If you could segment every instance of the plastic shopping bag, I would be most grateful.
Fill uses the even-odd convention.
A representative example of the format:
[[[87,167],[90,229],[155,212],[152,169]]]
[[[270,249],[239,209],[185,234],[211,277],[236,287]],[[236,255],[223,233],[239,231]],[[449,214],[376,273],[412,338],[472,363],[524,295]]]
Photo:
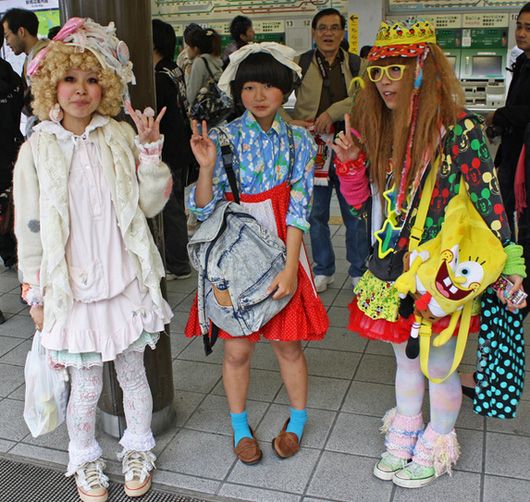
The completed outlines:
[[[69,390],[67,383],[68,375],[65,369],[55,369],[51,367],[46,350],[41,344],[41,332],[37,331],[33,339],[32,347],[27,356],[25,367],[25,382],[26,386],[25,395],[24,418],[33,438],[55,430],[65,419]]]

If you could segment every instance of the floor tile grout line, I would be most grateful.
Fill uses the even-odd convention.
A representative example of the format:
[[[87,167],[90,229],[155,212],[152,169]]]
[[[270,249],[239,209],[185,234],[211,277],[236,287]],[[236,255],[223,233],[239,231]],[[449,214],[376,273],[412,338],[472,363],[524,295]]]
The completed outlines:
[[[324,440],[320,453],[316,462],[308,479],[304,492],[304,497],[305,497],[314,477],[325,451],[331,435],[335,427],[341,410],[347,396],[350,390],[356,374],[361,363],[363,359],[364,355],[361,355],[351,378],[349,385],[348,385],[340,404],[338,408],[335,412],[335,415],[329,430]]]
[[[13,366],[20,366],[9,363],[4,363],[2,360],[2,358],[8,355],[23,344],[29,340],[27,339],[22,339],[17,337],[13,337],[13,338],[17,338],[17,340],[20,340],[20,343],[13,347],[5,353],[0,356],[0,363],[3,364],[7,364]]]
[[[480,480],[480,501],[483,502],[484,498],[485,488],[486,465],[487,443],[487,427],[486,420],[487,419],[483,418],[484,425],[483,434],[482,457],[482,470]]]

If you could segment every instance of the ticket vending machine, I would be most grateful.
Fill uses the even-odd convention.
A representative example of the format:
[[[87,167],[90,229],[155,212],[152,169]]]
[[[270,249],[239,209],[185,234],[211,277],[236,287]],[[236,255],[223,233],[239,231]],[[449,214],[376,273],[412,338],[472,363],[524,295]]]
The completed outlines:
[[[470,107],[491,109],[504,105],[506,71],[508,48],[508,30],[509,18],[508,14],[463,14],[462,42],[460,68],[460,75],[466,98],[466,104]]]
[[[433,15],[429,16],[429,20],[434,24],[436,31],[437,43],[442,48],[444,53],[451,65],[458,79],[460,77],[461,55],[460,51],[462,40],[461,15],[455,14],[447,15]]]

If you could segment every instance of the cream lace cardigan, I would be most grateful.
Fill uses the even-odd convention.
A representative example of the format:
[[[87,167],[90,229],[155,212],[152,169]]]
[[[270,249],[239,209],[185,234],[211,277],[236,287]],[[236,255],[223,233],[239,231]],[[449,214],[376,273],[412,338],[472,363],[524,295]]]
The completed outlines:
[[[18,243],[18,260],[23,282],[29,284],[28,303],[44,301],[44,328],[49,331],[56,322],[64,323],[73,301],[65,255],[65,249],[69,234],[68,179],[74,146],[72,134],[53,122],[47,121],[36,126],[34,134],[21,148],[14,170],[13,190],[15,209],[15,232]],[[162,210],[169,197],[172,182],[170,171],[157,155],[149,155],[148,145],[135,145],[135,133],[129,124],[96,115],[85,131],[98,145],[104,173],[109,185],[120,229],[126,248],[133,258],[137,268],[137,275],[142,291],[148,290],[159,314],[162,318],[160,280],[164,273],[163,263],[147,224],[146,217],[153,217]]]

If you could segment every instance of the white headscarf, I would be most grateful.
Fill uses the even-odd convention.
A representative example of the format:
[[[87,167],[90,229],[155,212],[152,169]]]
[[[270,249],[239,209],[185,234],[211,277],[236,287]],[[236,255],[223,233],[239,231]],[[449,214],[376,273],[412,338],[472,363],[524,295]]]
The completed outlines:
[[[230,60],[229,64],[219,79],[218,86],[226,94],[231,95],[230,82],[234,80],[236,76],[238,68],[242,61],[252,54],[261,52],[270,54],[279,62],[294,71],[301,78],[302,74],[300,66],[293,61],[296,54],[295,50],[284,45],[274,42],[263,42],[261,43],[251,43],[244,46],[231,54],[229,58]]]

